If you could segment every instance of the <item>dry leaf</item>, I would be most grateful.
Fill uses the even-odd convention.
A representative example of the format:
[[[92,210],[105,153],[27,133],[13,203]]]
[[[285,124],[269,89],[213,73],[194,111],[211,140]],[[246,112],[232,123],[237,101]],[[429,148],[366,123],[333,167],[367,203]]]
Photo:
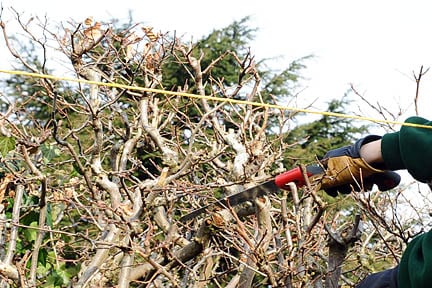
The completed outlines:
[[[91,41],[97,42],[102,36],[101,28],[101,24],[100,22],[96,22],[93,26],[88,28],[84,30],[84,36],[88,39],[93,40]]]
[[[0,203],[3,202],[6,191],[9,183],[13,182],[13,174],[6,174],[0,181]]]
[[[91,26],[93,23],[93,17],[87,17],[84,22],[85,25],[87,26]]]
[[[158,40],[159,36],[159,35],[154,34],[152,30],[154,28],[152,27],[142,27],[142,29],[151,42],[156,42]]]

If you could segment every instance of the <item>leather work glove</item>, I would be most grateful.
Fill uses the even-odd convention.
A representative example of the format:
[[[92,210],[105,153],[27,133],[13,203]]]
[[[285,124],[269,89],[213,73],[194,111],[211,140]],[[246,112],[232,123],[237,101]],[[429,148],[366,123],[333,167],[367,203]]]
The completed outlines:
[[[387,191],[394,188],[400,184],[401,178],[399,174],[393,171],[383,171],[385,172],[372,174],[371,176],[364,178],[362,183],[350,183],[338,186],[325,189],[325,192],[329,195],[335,197],[340,193],[343,194],[348,194],[352,192],[368,191],[372,190],[373,186],[376,185],[380,191]]]
[[[386,171],[372,166],[364,161],[360,156],[360,148],[365,144],[382,138],[376,135],[370,135],[357,141],[353,145],[343,147],[329,151],[321,161],[326,169],[325,175],[321,178],[321,189],[325,190],[330,196],[336,196],[338,192],[346,194],[352,191],[360,191],[361,189],[370,190],[375,183],[382,192],[396,187],[400,181],[400,176],[396,173],[392,171]]]

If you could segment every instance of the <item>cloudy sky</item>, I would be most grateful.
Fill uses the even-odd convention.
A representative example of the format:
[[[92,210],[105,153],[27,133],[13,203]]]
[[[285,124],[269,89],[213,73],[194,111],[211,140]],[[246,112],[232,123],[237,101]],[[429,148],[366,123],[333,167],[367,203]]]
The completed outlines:
[[[264,1],[222,0],[209,2],[200,0],[182,1],[174,0],[142,1],[134,0],[110,1],[87,1],[2,0],[3,12],[3,20],[11,19],[11,6],[24,15],[46,16],[56,22],[71,20],[80,21],[91,15],[96,19],[106,20],[114,18],[127,19],[130,11],[136,20],[163,32],[175,31],[179,34],[196,39],[209,33],[214,29],[225,27],[235,21],[247,16],[251,17],[250,26],[258,28],[256,40],[251,44],[251,48],[257,59],[273,57],[277,59],[274,63],[275,67],[285,67],[292,61],[307,55],[314,54],[314,58],[306,62],[308,68],[303,71],[304,80],[304,88],[299,95],[301,100],[298,104],[300,109],[316,100],[313,109],[325,109],[325,103],[331,99],[342,97],[352,84],[372,105],[378,103],[395,114],[400,107],[406,112],[397,119],[401,121],[415,112],[413,102],[416,89],[414,75],[423,66],[425,70],[432,65],[432,21],[428,1],[372,0],[353,1],[349,0],[306,0]],[[426,118],[432,118],[432,71],[422,77],[419,99],[419,114]],[[354,105],[358,105],[366,117],[379,117],[374,111],[366,109],[366,103],[355,97]],[[0,46],[4,44],[1,38]]]

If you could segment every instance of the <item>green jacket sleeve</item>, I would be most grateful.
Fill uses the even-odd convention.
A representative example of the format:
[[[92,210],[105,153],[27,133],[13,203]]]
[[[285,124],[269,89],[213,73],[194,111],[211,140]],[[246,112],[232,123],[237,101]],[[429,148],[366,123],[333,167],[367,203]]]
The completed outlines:
[[[400,131],[383,135],[381,146],[382,155],[387,169],[392,170],[407,169],[410,174],[417,180],[421,182],[429,182],[432,178],[432,129],[408,126],[402,126]],[[432,127],[432,122],[423,118],[414,116],[407,119],[405,122],[410,123],[430,126]]]
[[[420,235],[413,239],[408,245],[402,256],[399,266],[398,277],[398,287],[409,288],[427,288],[432,287],[432,231]]]
[[[382,139],[381,146],[381,150],[386,167],[391,170],[407,169],[410,174],[417,180],[421,182],[430,182],[432,178],[432,129],[408,126],[402,126],[399,132],[385,134]],[[409,288],[423,288],[432,287],[432,230],[414,238],[408,245],[402,256],[399,266],[398,277],[398,287]],[[411,123],[432,126],[432,122],[420,117],[411,117],[406,120],[407,123]]]

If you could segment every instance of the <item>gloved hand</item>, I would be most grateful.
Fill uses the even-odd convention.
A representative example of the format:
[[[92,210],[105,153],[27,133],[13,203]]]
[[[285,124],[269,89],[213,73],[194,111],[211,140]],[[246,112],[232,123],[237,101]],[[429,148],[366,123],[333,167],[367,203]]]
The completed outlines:
[[[393,171],[383,171],[385,172],[372,174],[371,176],[364,178],[361,183],[350,183],[338,186],[324,189],[328,195],[335,197],[340,193],[343,194],[348,194],[354,191],[356,192],[365,191],[369,191],[373,189],[373,185],[377,185],[378,189],[381,191],[387,191],[394,188],[400,184],[401,178],[399,174]]]
[[[360,148],[365,144],[382,138],[376,135],[370,135],[357,141],[353,145],[344,147],[329,151],[321,162],[325,165],[326,172],[321,181],[321,189],[325,190],[330,196],[335,196],[339,193],[349,193],[353,190],[358,192],[362,187],[366,190],[370,190],[374,184],[378,185],[379,189],[385,191],[396,187],[400,181],[400,176],[396,173],[392,171],[386,171],[372,166],[364,161],[360,156]]]

